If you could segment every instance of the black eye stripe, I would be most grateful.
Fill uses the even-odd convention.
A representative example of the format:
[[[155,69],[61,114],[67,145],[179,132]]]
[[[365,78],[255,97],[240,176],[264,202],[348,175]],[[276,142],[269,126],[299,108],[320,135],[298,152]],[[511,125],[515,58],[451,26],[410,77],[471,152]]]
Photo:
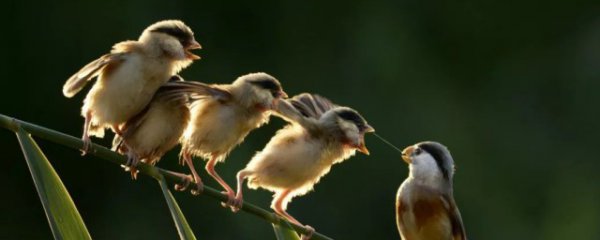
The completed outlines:
[[[249,82],[264,89],[270,90],[272,93],[276,93],[280,91],[281,90],[281,86],[279,84],[272,80],[268,79],[264,80],[257,80],[251,81]]]
[[[366,129],[366,123],[364,119],[359,115],[356,112],[348,110],[344,110],[339,112],[338,111],[338,116],[343,119],[354,123],[360,131],[362,131]]]
[[[429,144],[426,143],[419,145],[419,149],[420,148],[428,153],[433,157],[436,162],[436,164],[442,173],[442,174],[444,178],[449,180],[449,174],[448,170],[444,166],[444,161],[445,155],[443,151],[436,146]]]
[[[159,27],[155,29],[151,30],[151,32],[157,32],[166,34],[174,37],[178,39],[180,42],[185,43],[189,43],[193,37],[193,35],[189,30],[181,28],[182,27],[172,26],[167,26],[163,27]]]

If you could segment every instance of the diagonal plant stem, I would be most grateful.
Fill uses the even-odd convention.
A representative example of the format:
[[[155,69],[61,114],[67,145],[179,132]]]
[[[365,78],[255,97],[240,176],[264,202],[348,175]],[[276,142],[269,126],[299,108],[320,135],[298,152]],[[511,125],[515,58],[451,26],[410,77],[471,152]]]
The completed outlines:
[[[83,143],[80,139],[61,132],[50,129],[4,115],[0,113],[0,127],[8,129],[14,132],[18,131],[19,127],[23,129],[30,134],[49,141],[75,149],[82,149]],[[253,204],[244,202],[241,210],[257,216],[271,223],[278,224],[286,228],[290,226],[296,231],[300,233],[309,233],[306,228],[289,222],[274,213],[259,207]],[[181,183],[187,179],[191,181],[191,176],[180,173],[167,170],[149,165],[144,163],[139,163],[138,170],[143,174],[148,175],[160,181],[162,175],[167,180]],[[90,154],[100,158],[117,164],[124,165],[127,160],[125,156],[118,154],[103,146],[93,143],[90,147],[89,155]],[[227,201],[227,196],[219,191],[205,185],[202,194],[222,202]],[[316,240],[331,240],[331,238],[315,231],[311,239]],[[287,224],[279,224],[283,222],[287,222]]]

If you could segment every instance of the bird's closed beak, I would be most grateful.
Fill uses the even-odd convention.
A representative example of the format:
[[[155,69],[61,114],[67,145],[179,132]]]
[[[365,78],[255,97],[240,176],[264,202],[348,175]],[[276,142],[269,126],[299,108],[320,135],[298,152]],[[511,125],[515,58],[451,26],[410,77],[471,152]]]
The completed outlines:
[[[287,99],[288,97],[287,93],[282,90],[279,92],[279,96],[283,99]]]
[[[367,124],[365,127],[365,128],[364,132],[367,133],[375,132],[375,129],[371,126]]]
[[[406,163],[411,164],[412,162],[411,156],[413,151],[414,151],[414,146],[410,146],[406,148],[402,151],[402,158]]]
[[[271,110],[276,110],[278,107],[279,101],[282,101],[280,100],[288,98],[288,96],[285,92],[281,90],[282,91],[278,91],[274,99],[272,100],[271,105]]]
[[[187,49],[202,49],[202,47],[196,40],[192,40],[192,42],[188,45]]]

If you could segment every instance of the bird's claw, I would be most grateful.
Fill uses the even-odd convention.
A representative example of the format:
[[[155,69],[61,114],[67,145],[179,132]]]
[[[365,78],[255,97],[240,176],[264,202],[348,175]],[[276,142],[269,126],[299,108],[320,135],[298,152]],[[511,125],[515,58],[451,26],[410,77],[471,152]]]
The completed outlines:
[[[80,148],[81,154],[81,156],[85,156],[90,151],[91,141],[90,137],[82,137],[83,145],[81,150]]]
[[[307,228],[308,233],[306,234],[301,234],[301,240],[309,240],[313,235],[315,231],[316,230],[312,227],[308,225],[305,225],[306,230]]]
[[[178,183],[174,185],[174,189],[177,191],[185,191],[189,186],[191,182],[189,178],[184,178],[183,182],[182,183]]]
[[[222,193],[227,195],[228,199],[227,198],[227,202],[221,202],[221,205],[224,207],[229,207],[233,213],[238,212],[241,208],[243,204],[243,198],[239,197],[239,198],[235,196],[236,195],[232,192],[223,191]]]
[[[131,174],[132,179],[137,179],[137,175],[139,171],[138,169],[137,171],[137,166],[138,166],[140,161],[139,160],[137,157],[129,155],[127,161],[123,166],[125,170],[125,171],[129,171]]]
[[[195,184],[195,186],[190,190],[191,194],[196,196],[201,194],[203,192],[204,188],[204,186],[202,182],[200,181]]]

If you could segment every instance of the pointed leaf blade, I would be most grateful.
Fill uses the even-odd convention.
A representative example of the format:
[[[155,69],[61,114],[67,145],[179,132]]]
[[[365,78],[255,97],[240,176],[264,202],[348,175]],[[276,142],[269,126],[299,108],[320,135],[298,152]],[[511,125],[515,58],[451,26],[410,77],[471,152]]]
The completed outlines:
[[[272,224],[277,240],[300,240],[300,238],[296,232],[288,225],[288,227],[281,226],[280,224]],[[282,220],[281,224],[288,224],[287,222],[283,221]]]
[[[36,143],[27,132],[19,128],[16,133],[35,185],[37,191],[46,214],[51,229],[55,239],[92,239],[75,205],[62,181],[44,154]]]
[[[170,211],[180,237],[180,239],[185,240],[195,240],[196,238],[186,219],[178,205],[174,197],[170,191],[166,182],[162,176],[159,182],[160,186]]]

